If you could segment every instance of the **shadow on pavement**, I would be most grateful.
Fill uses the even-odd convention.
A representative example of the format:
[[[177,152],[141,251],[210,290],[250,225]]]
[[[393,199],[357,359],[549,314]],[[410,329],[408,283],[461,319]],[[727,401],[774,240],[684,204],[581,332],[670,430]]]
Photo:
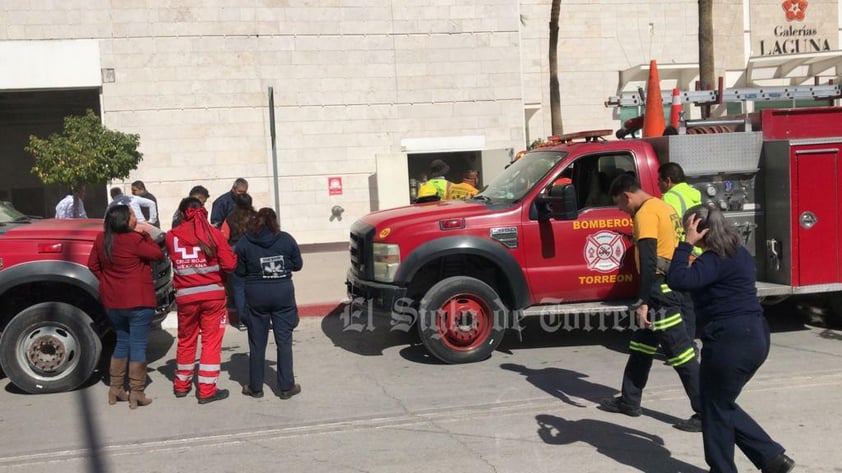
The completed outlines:
[[[375,315],[354,313],[350,310],[351,305],[340,305],[322,319],[321,326],[323,333],[338,347],[357,354],[367,356],[381,356],[384,350],[391,347],[409,345],[418,341],[417,333],[413,328],[408,331],[392,330],[388,316],[381,318]]]
[[[704,473],[706,470],[671,457],[671,452],[664,446],[664,440],[660,437],[649,433],[610,423],[591,419],[573,421],[552,415],[542,414],[535,417],[538,424],[538,435],[545,443],[553,445],[566,445],[578,442],[583,442],[594,447],[597,452],[610,458],[620,464],[628,466],[638,471],[650,473],[656,472],[685,473]]]
[[[597,404],[603,399],[615,396],[618,391],[613,388],[600,384],[587,381],[588,375],[576,371],[553,367],[538,369],[531,369],[523,365],[511,363],[500,364],[501,369],[512,371],[524,376],[527,381],[536,387],[570,405],[578,407],[589,407],[573,398],[584,399],[592,403]]]
[[[521,332],[522,342],[518,337],[517,330],[508,330],[497,350],[512,355],[514,350],[537,348],[543,348],[598,345],[622,353],[626,353],[631,332],[627,330],[620,330],[612,328],[600,328],[596,325],[592,325],[592,329],[575,328],[570,324],[550,320],[540,317],[527,317],[521,322],[522,328]]]

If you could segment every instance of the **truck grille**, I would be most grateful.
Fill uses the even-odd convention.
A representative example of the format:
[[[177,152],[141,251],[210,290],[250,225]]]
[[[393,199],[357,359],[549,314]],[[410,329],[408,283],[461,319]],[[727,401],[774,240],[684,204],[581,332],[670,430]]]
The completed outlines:
[[[373,238],[375,229],[371,225],[358,221],[352,225],[350,235],[350,243],[349,247],[351,268],[354,274],[363,279],[373,279],[373,272],[372,259],[373,261],[372,248]]]

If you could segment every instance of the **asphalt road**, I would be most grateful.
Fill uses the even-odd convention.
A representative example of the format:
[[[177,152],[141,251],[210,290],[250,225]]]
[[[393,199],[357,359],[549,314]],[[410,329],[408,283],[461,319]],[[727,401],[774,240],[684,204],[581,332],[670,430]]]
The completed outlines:
[[[264,472],[520,472],[706,472],[700,436],[672,429],[671,423],[690,414],[689,404],[672,369],[656,362],[644,398],[644,416],[636,419],[595,409],[600,399],[616,394],[626,357],[627,331],[560,331],[548,334],[534,319],[525,329],[522,343],[511,333],[490,359],[471,365],[443,365],[430,358],[412,335],[378,328],[372,332],[345,331],[341,314],[304,319],[295,335],[295,367],[303,393],[287,401],[269,395],[257,401],[238,393],[247,376],[247,334],[229,329],[224,341],[222,386],[233,391],[229,400],[199,406],[193,396],[177,400],[171,393],[175,345],[174,334],[160,329],[151,335],[149,395],[155,399],[152,405],[131,411],[125,402],[107,406],[106,387],[101,381],[71,393],[29,396],[18,391],[4,378],[0,382],[0,470],[7,472]],[[839,411],[842,407],[842,332],[805,325],[785,307],[769,316],[774,329],[771,356],[739,400],[798,463],[796,472],[842,472],[842,449],[836,448],[834,439],[842,438]],[[736,455],[739,471],[756,471],[742,454]],[[275,382],[274,360],[267,367],[267,383]],[[268,360],[274,359],[274,346],[270,344]]]

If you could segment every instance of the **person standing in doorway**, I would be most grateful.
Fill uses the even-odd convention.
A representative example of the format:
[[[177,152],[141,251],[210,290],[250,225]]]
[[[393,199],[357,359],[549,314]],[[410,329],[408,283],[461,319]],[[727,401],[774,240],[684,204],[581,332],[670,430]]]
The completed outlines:
[[[57,205],[55,209],[55,219],[88,218],[85,209],[83,200],[84,200],[86,193],[85,185],[79,185],[72,188],[71,193],[62,199]]]
[[[198,373],[198,403],[204,404],[228,398],[229,390],[217,388],[221,359],[221,345],[227,320],[226,295],[223,272],[231,272],[236,268],[237,259],[223,234],[208,223],[206,210],[198,199],[189,197],[182,200],[179,207],[183,223],[166,234],[167,248],[173,267],[178,312],[178,343],[176,355],[176,369],[173,387],[176,398],[186,397],[192,386],[198,338],[201,334],[202,344]]]
[[[795,462],[785,454],[785,449],[771,438],[736,402],[741,391],[767,358],[770,348],[770,331],[756,293],[756,271],[754,258],[742,244],[742,238],[736,228],[727,221],[720,209],[699,206],[690,208],[684,218],[686,238],[676,249],[669,270],[667,281],[674,289],[690,291],[697,308],[702,332],[701,390],[703,441],[705,456],[711,472],[737,473],[734,461],[734,446],[738,446],[762,473],[787,473],[794,468]],[[703,249],[703,253],[690,265],[690,258],[694,245]]]
[[[444,200],[448,198],[452,183],[445,177],[451,168],[442,159],[435,159],[430,165],[430,179],[427,180],[426,183],[435,187],[440,200]]]
[[[701,432],[701,404],[699,398],[699,366],[694,349],[683,325],[681,309],[684,299],[682,294],[672,289],[666,284],[665,277],[673,253],[678,243],[678,231],[681,224],[679,217],[669,205],[642,190],[636,178],[627,174],[622,174],[615,179],[610,187],[609,192],[619,209],[633,217],[633,240],[635,244],[635,254],[640,277],[638,300],[631,308],[636,318],[637,328],[632,335],[629,347],[630,353],[624,372],[620,396],[603,400],[600,406],[605,411],[625,414],[634,417],[640,416],[642,393],[647,383],[655,352],[661,345],[670,364],[679,375],[694,412],[693,416],[674,425],[677,429],[694,432]]]
[[[151,263],[163,259],[164,255],[160,247],[147,233],[136,230],[137,218],[127,205],[117,205],[109,209],[104,220],[104,231],[97,236],[88,261],[88,267],[98,280],[101,301],[115,329],[116,343],[110,362],[110,388],[108,394],[108,403],[113,405],[118,401],[130,401],[130,408],[149,405],[153,401],[144,394],[147,374],[146,365],[147,341],[156,302]],[[125,387],[127,366],[128,368],[130,392],[126,394]]]
[[[246,179],[242,178],[237,178],[232,186],[230,191],[220,196],[213,201],[210,217],[210,221],[213,226],[219,229],[227,216],[235,209],[236,205],[234,199],[236,195],[244,194],[248,192],[248,183]]]
[[[157,210],[157,199],[147,190],[143,181],[137,180],[131,184],[132,195],[150,200],[154,202]],[[157,227],[161,227],[158,218],[152,219],[149,207],[141,207],[141,210],[146,221],[148,221],[153,225]]]
[[[470,169],[463,172],[461,182],[450,186],[449,200],[467,200],[471,198],[479,192],[477,188],[479,179],[477,170]]]
[[[295,383],[293,368],[292,334],[299,322],[299,317],[292,277],[293,272],[301,270],[303,263],[298,245],[292,236],[280,230],[276,214],[271,208],[261,208],[251,223],[249,230],[236,246],[239,262],[238,271],[245,279],[245,292],[249,314],[247,318],[249,347],[249,383],[243,387],[242,394],[256,398],[263,397],[265,357],[270,321],[272,325],[277,351],[278,396],[282,399],[287,399],[301,392],[301,386]]]

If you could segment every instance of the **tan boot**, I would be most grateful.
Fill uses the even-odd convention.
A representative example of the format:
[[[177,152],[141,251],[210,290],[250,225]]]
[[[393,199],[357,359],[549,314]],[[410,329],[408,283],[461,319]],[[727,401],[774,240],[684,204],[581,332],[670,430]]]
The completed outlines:
[[[129,401],[129,396],[125,389],[125,382],[128,360],[127,358],[116,358],[112,357],[110,363],[109,377],[110,379],[110,388],[108,394],[108,404],[113,405],[118,401]]]
[[[143,406],[151,404],[152,400],[147,398],[144,393],[146,382],[147,371],[146,368],[146,362],[129,362],[129,380],[130,392],[129,396],[130,406],[131,409],[136,409],[138,405]]]

